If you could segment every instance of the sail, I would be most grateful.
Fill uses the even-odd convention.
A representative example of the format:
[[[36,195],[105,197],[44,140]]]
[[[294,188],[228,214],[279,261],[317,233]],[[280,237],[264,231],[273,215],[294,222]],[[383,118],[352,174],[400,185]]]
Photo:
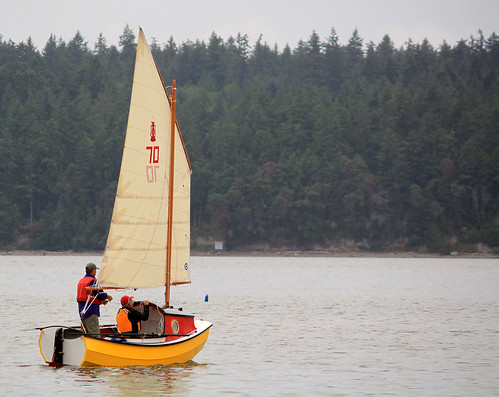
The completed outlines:
[[[167,242],[169,190],[170,192],[171,107],[164,85],[141,29],[139,34],[128,122],[121,167],[109,234],[99,276],[99,284],[103,286],[136,287],[154,287],[166,284]],[[190,189],[191,169],[180,132],[175,124],[174,184],[173,193],[172,259],[170,284],[190,282],[189,270],[190,262]]]

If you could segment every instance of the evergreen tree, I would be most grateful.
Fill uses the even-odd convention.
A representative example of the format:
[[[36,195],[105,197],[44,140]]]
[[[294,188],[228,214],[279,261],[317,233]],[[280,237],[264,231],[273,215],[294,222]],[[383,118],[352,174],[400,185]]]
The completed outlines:
[[[332,245],[344,238],[371,249],[422,249],[445,253],[454,250],[470,250],[479,242],[499,247],[499,39],[495,33],[486,39],[481,32],[452,46],[444,42],[436,49],[426,40],[396,49],[388,35],[365,46],[356,28],[345,46],[341,44],[334,28],[323,42],[314,30],[307,41],[300,41],[294,50],[288,45],[280,52],[263,41],[262,35],[251,47],[247,35],[241,32],[225,41],[213,31],[208,43],[199,40],[176,44],[172,36],[165,45],[153,39],[150,46],[165,80],[178,79],[178,118],[193,169],[191,209],[192,237],[224,239],[230,248],[260,247],[307,248]],[[18,44],[0,40],[0,248],[102,250],[107,235],[121,159],[135,55],[135,35],[127,24],[117,46],[109,46],[101,33],[92,51],[78,30],[68,44],[52,35],[40,53],[30,38]]]

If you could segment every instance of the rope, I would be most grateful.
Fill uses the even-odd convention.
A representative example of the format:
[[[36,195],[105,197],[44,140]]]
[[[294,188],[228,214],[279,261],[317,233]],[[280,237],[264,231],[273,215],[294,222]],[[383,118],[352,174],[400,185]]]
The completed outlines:
[[[94,295],[90,294],[89,296],[88,294],[87,300],[85,303],[84,307],[80,313],[80,322],[83,330],[84,329],[86,333],[87,331],[83,322],[82,317],[88,310],[97,297],[98,293],[97,295]],[[93,295],[93,298],[90,302],[90,300],[92,297]]]
[[[83,309],[80,314],[80,317],[86,313],[90,307],[90,305],[94,302],[98,295],[90,295],[92,294],[88,295],[87,300]],[[89,301],[92,296],[93,296],[93,298],[90,303]]]

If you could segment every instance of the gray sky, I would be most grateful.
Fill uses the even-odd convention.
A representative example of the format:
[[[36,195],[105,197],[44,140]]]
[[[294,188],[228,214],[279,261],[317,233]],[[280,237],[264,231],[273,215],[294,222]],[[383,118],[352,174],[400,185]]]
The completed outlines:
[[[126,24],[137,34],[139,25],[143,28],[149,43],[153,37],[162,45],[172,36],[178,45],[188,40],[208,40],[213,31],[225,40],[231,36],[236,37],[238,33],[247,34],[252,47],[261,33],[264,41],[272,47],[276,44],[280,50],[288,43],[293,50],[300,39],[307,41],[314,29],[322,40],[326,40],[334,26],[341,43],[346,44],[356,27],[365,44],[371,41],[378,44],[384,35],[388,34],[397,47],[403,46],[410,37],[416,44],[427,38],[435,48],[445,40],[452,46],[462,38],[467,39],[472,35],[476,37],[480,28],[487,39],[493,31],[499,35],[499,0],[304,0],[105,0],[2,0],[0,8],[0,33],[5,41],[12,39],[16,44],[30,37],[41,51],[52,34],[68,43],[79,30],[92,50],[100,32],[105,36],[108,45],[117,44]]]

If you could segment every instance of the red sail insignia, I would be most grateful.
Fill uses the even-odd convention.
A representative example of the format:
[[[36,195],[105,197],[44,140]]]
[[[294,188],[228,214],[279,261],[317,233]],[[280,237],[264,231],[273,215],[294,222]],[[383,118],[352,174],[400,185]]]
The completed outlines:
[[[151,122],[150,133],[150,138],[151,142],[155,142],[156,140],[156,131],[155,122],[153,121]]]

